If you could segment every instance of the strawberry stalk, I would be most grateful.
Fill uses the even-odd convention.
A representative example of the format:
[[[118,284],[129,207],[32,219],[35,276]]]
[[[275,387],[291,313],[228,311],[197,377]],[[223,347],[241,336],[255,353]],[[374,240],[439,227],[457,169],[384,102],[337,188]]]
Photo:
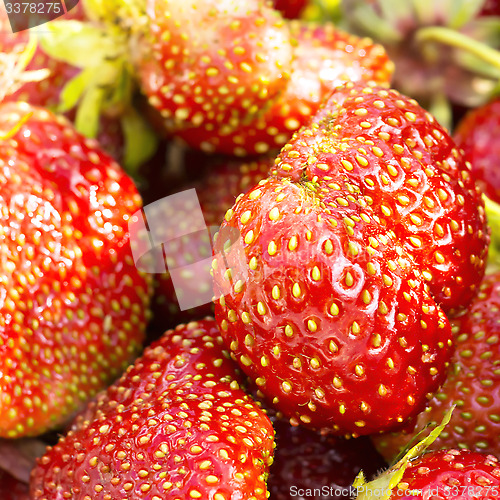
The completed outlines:
[[[435,42],[452,47],[457,48],[472,54],[483,61],[495,67],[500,69],[500,52],[496,50],[484,43],[474,39],[460,32],[446,27],[436,26],[424,28],[419,29],[416,35],[416,41],[420,43]]]
[[[440,425],[436,426],[427,436],[418,443],[409,449],[402,459],[400,460],[387,471],[373,481],[367,483],[362,470],[358,475],[353,483],[353,487],[358,489],[359,492],[356,500],[387,500],[392,496],[392,491],[400,482],[406,469],[410,466],[410,461],[424,452],[439,436],[449,422],[455,407],[454,405],[445,415]]]

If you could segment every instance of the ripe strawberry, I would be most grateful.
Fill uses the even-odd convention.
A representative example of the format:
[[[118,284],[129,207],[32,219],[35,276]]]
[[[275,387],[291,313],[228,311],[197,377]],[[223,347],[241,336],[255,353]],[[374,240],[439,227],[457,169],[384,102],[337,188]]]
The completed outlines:
[[[429,423],[435,424],[441,421],[445,413],[456,403],[457,407],[451,418],[450,423],[431,446],[432,449],[451,448],[470,449],[474,451],[487,451],[495,455],[500,455],[500,343],[499,339],[500,331],[499,317],[500,303],[500,272],[486,277],[481,286],[480,292],[465,315],[454,320],[454,331],[456,348],[446,381],[440,390],[429,403],[426,410],[417,417],[414,433],[404,434],[390,434],[373,437],[378,448],[388,460],[392,460],[417,432]]]
[[[11,476],[7,473],[0,470],[0,497],[3,500],[29,500],[29,489],[27,484],[20,481]]]
[[[496,498],[500,490],[500,466],[497,458],[492,455],[455,449],[449,449],[428,453],[408,463],[402,477],[398,477],[397,468],[388,471],[376,480],[361,487],[357,499],[373,498],[372,493],[374,488],[380,488],[384,493],[389,492],[388,500],[418,500],[432,498],[445,498],[450,500],[467,499],[483,500]],[[394,483],[389,486],[389,480],[392,476]]]
[[[485,105],[469,112],[459,123],[454,134],[454,138],[458,146],[464,150],[466,157],[472,166],[472,172],[482,191],[495,202],[500,203],[500,173],[498,166],[500,159],[500,145],[497,138],[500,133],[500,99],[496,98]]]
[[[221,347],[222,342],[216,324],[212,319],[177,327],[166,333],[162,339],[147,349],[142,357],[102,396],[85,417],[77,419],[72,430],[41,458],[32,474],[31,499],[66,497],[99,499],[138,498],[186,499],[208,498],[216,500],[242,498],[267,499],[265,478],[272,459],[274,431],[268,418],[251,398],[240,389],[235,367]]]
[[[308,3],[308,0],[273,0],[274,8],[280,11],[285,18],[293,19],[299,17],[301,13],[304,9]]]
[[[141,206],[141,199],[133,183],[114,161],[97,147],[96,142],[80,136],[67,120],[25,103],[5,103],[0,106],[0,155],[5,165],[0,178],[1,188],[2,265],[1,280],[2,300],[0,312],[2,330],[0,348],[0,438],[39,434],[60,424],[89,398],[117,376],[139,348],[143,339],[149,301],[149,279],[138,272],[133,262],[128,231],[128,221]]]
[[[436,301],[452,311],[471,299],[483,272],[488,239],[484,210],[464,160],[443,128],[414,102],[393,91],[350,83],[336,92],[307,129],[303,127],[281,151],[274,174],[240,198],[227,214],[220,231],[233,227],[241,233],[247,261],[228,269],[221,255],[215,257],[213,267],[217,295],[224,295],[215,305],[216,318],[234,358],[285,415],[312,427],[323,427],[337,433],[368,434],[397,426],[424,409],[427,393],[436,391],[445,376],[445,367],[450,356],[451,332],[447,320]],[[217,238],[215,253],[223,252],[224,238]],[[248,280],[238,279],[241,269],[248,271]]]
[[[315,496],[319,500],[330,499],[334,497],[349,498],[349,488],[361,468],[369,478],[387,465],[376,451],[367,436],[348,440],[328,435],[323,435],[307,429],[302,426],[294,427],[285,421],[276,419],[273,423],[276,433],[276,448],[273,465],[270,470],[268,488],[274,500],[288,500],[292,498],[304,498],[300,494],[302,490],[324,489],[322,496]]]
[[[226,212],[233,204],[238,195],[247,191],[266,176],[274,162],[272,158],[264,158],[250,162],[220,160],[209,165],[206,174],[194,184],[207,227],[220,226]],[[180,293],[179,287],[175,288],[170,275],[168,271],[158,276],[155,283],[155,293],[153,301],[153,326],[158,331],[171,327],[177,323],[192,320],[213,313],[213,305],[211,301],[193,308],[181,311],[176,293]],[[206,259],[212,255],[211,239],[206,232],[201,233],[191,233],[170,243],[168,266],[177,267],[183,263],[190,265],[197,260]],[[194,294],[201,287],[205,286],[211,290],[210,264],[207,260],[204,282],[199,269],[195,272],[187,270],[181,285],[182,290],[191,290]],[[165,214],[161,213],[158,220],[164,220]]]
[[[212,128],[215,133],[221,128],[233,129],[255,117],[284,89],[291,68],[292,48],[290,32],[280,15],[263,0],[227,0],[222,3],[214,0],[199,1],[194,4],[169,0],[155,0],[148,4],[138,35],[133,40],[135,63],[141,88],[154,108],[160,112],[168,129],[175,131],[195,129],[201,125]],[[124,13],[124,23],[139,23],[132,13]]]
[[[253,120],[234,129],[221,130],[215,135],[213,127],[201,125],[197,130],[188,130],[177,134],[193,147],[201,147],[208,152],[221,152],[242,156],[266,153],[270,150],[281,148],[290,138],[294,131],[306,124],[336,87],[347,81],[374,81],[382,85],[388,85],[393,71],[393,64],[388,58],[382,46],[373,44],[370,39],[356,37],[336,28],[332,24],[318,25],[296,21],[289,24],[291,34],[297,41],[294,54],[290,79],[281,95],[273,100],[265,112]]]

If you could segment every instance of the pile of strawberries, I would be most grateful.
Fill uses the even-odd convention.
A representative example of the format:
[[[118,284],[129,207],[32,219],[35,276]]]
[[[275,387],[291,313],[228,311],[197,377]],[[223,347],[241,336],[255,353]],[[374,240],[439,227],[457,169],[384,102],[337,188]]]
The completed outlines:
[[[383,46],[328,22],[310,23],[299,16],[312,6],[303,1],[215,0],[87,0],[47,26],[35,46],[28,32],[10,33],[7,15],[1,14],[0,205],[0,498],[10,500],[168,500],[248,500],[345,497],[494,499],[500,495],[500,275],[497,269],[500,189],[499,161],[500,105],[492,93],[489,104],[471,111],[457,126],[454,136],[420,103],[390,86],[394,65]],[[479,0],[466,12],[500,27],[496,3]],[[390,2],[372,1],[369,8],[386,10]],[[455,14],[465,7],[457,0],[448,3]],[[194,203],[182,206],[172,202],[182,198]]]

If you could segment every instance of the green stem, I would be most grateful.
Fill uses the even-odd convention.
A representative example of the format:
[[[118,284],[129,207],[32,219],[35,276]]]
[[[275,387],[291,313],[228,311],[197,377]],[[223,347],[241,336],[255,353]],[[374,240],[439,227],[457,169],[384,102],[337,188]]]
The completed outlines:
[[[419,29],[416,36],[416,42],[438,42],[452,47],[459,48],[500,69],[500,52],[483,43],[476,40],[464,34],[452,29],[444,27],[433,26]]]

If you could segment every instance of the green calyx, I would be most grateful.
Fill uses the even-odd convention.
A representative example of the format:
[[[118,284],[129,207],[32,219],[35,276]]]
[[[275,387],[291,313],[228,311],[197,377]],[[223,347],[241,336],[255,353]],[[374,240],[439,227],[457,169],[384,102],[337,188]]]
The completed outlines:
[[[412,459],[422,454],[439,436],[449,422],[455,407],[454,405],[445,415],[441,424],[437,426],[423,439],[417,444],[410,448],[399,461],[373,481],[367,483],[362,471],[358,474],[352,486],[358,490],[357,500],[388,500],[391,496],[393,491],[400,482]]]
[[[394,86],[403,92],[414,97],[430,109],[436,103],[431,103],[437,93],[455,102],[471,106],[481,105],[492,96],[500,79],[500,53],[496,49],[500,47],[500,18],[491,16],[485,17],[478,16],[486,0],[408,0],[403,2],[399,0],[376,0],[369,2],[362,0],[342,0],[344,28],[360,35],[365,35],[384,45],[396,65]],[[443,112],[442,101],[437,108]]]
[[[491,231],[491,239],[488,254],[488,271],[496,271],[500,266],[500,205],[483,195],[488,225]]]
[[[115,24],[83,22],[72,20],[59,20],[43,26],[38,36],[43,50],[51,57],[81,69],[77,75],[67,82],[62,90],[57,111],[62,113],[76,108],[75,125],[78,131],[89,138],[97,137],[100,127],[100,116],[119,117],[125,141],[124,166],[131,174],[155,152],[157,143],[156,136],[147,122],[133,107],[132,102],[136,88],[133,65],[130,56],[128,32]],[[96,5],[100,4],[99,0],[90,0]],[[103,14],[102,11],[94,17]]]

